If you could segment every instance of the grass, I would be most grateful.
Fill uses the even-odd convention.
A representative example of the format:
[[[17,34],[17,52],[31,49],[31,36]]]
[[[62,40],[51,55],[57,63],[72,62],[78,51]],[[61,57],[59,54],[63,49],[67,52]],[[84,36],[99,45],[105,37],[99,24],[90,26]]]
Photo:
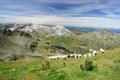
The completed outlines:
[[[120,80],[120,49],[118,48],[119,49],[109,50],[104,53],[106,54],[101,54],[99,53],[94,57],[91,58],[93,61],[95,65],[96,63],[98,68],[92,71],[85,71],[80,70],[80,64],[82,64],[84,63],[86,59],[82,57],[83,58],[77,59],[71,58],[63,60],[54,60],[42,59],[26,60],[10,61],[4,62],[0,62],[0,80]],[[47,61],[49,61],[50,65],[50,69],[42,69],[42,64],[43,64]]]

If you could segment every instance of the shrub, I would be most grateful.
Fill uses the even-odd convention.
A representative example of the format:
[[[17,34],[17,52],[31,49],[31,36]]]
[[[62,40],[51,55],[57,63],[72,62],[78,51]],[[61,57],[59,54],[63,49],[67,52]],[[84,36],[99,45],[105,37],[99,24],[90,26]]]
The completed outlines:
[[[42,69],[45,70],[50,69],[50,63],[48,61],[44,61],[46,62],[42,64]]]
[[[95,69],[96,67],[97,69],[97,65],[94,65],[92,60],[88,59],[87,59],[84,64],[85,65],[81,64],[80,67],[81,70],[91,71]]]
[[[94,66],[92,61],[88,60],[86,60],[85,63],[85,69],[88,70],[93,70]]]
[[[46,63],[46,68],[49,69],[50,69],[50,64],[47,60],[46,62],[45,65]]]
[[[80,66],[81,71],[82,70],[84,70],[84,68],[82,64]]]
[[[38,42],[36,41],[35,41],[30,44],[30,48],[34,53],[35,50],[38,46]]]

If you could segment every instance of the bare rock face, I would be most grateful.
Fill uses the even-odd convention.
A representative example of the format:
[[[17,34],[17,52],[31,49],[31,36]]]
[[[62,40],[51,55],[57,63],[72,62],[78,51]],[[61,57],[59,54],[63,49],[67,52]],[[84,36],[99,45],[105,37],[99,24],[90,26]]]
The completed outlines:
[[[56,32],[54,33],[60,36],[67,35],[65,36],[70,35],[73,33],[67,29],[62,25],[56,25],[56,27],[55,25],[52,29]]]
[[[24,25],[18,24],[20,25],[16,24],[18,25],[14,25],[14,27],[7,28],[11,31],[17,31],[30,32],[35,32],[39,34],[39,35],[42,34],[40,35],[51,36],[67,36],[72,34],[74,34],[62,25],[58,25],[51,27],[46,26],[39,24],[34,24]]]

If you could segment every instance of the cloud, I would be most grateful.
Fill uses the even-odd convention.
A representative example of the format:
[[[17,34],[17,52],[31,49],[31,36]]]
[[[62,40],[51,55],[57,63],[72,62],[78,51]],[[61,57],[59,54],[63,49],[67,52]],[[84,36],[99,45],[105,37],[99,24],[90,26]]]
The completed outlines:
[[[0,0],[0,14],[1,22],[22,22],[29,23],[27,22],[38,23],[42,23],[59,24],[65,24],[70,25],[68,24],[75,25],[92,26],[109,27],[115,27],[120,26],[120,4],[119,0],[74,0],[76,1],[72,0]]]
[[[72,17],[70,16],[75,16],[79,15],[77,16],[87,17],[91,15],[95,15],[95,16],[98,14],[90,14],[86,12],[88,12],[96,10],[98,10],[102,12],[107,13],[103,16],[110,17],[106,15],[111,15],[111,13],[115,15],[119,15],[117,14],[115,14],[120,12],[119,7],[120,7],[119,3],[120,4],[119,0],[74,0],[76,1],[72,0],[2,0],[4,1],[0,1],[0,6],[1,4],[0,10],[0,14],[4,14],[11,13],[14,15],[27,15],[27,14],[32,16],[35,15],[44,15],[51,16],[49,15],[63,16],[67,16]],[[85,16],[82,14],[87,13]]]
[[[28,17],[24,16],[7,16],[7,18],[4,18],[4,22],[8,21],[9,22],[25,23],[33,23],[48,24],[56,24],[69,25],[84,26],[97,27],[108,28],[112,28],[110,27],[115,28],[120,28],[119,25],[120,27],[120,20],[115,19],[105,18],[101,17],[103,18],[97,17],[64,17],[50,16],[45,16],[41,15],[39,16],[26,16]],[[4,17],[3,15],[2,17]]]
[[[87,12],[98,9],[98,10],[106,12],[108,14],[107,12],[112,12],[112,10],[111,9],[116,6],[116,3],[118,6],[118,0],[112,1],[114,0],[74,0],[76,1],[72,0],[14,0],[16,1],[12,0],[3,0],[5,1],[0,1],[1,6],[0,8],[0,12],[8,14],[7,13],[6,11],[8,11],[12,13],[16,13],[17,14],[18,12],[18,16],[20,14],[25,15],[23,14],[29,13],[31,15],[49,15],[66,16],[70,16],[71,18],[71,14],[73,16],[80,15]],[[115,9],[113,12],[113,13],[114,15],[114,11],[119,11],[119,9]],[[93,14],[96,15],[98,14]],[[85,16],[87,16],[86,14]],[[89,14],[88,15],[89,17]]]

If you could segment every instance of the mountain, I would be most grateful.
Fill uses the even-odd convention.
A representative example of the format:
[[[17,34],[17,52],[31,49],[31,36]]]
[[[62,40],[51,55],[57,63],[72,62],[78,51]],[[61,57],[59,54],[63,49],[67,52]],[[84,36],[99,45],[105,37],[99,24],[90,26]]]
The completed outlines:
[[[120,37],[118,33],[114,33],[108,30],[104,29],[103,30],[97,31],[86,33],[80,36],[82,38],[80,39],[83,45],[84,42],[84,46],[85,45],[89,47],[97,49],[101,47],[107,49],[113,48],[116,47],[120,47],[119,44],[120,46]]]
[[[27,58],[32,56],[35,57],[36,55],[43,56],[43,57],[46,56],[56,54],[65,54],[74,53],[74,52],[83,54],[87,52],[91,48],[96,49],[96,50],[100,48],[109,49],[120,47],[120,35],[117,33],[115,33],[105,29],[99,30],[94,29],[88,30],[90,28],[85,28],[83,29],[79,28],[79,29],[72,27],[68,27],[61,25],[52,25],[34,24],[0,24],[0,58],[4,59],[13,60]]]
[[[120,28],[113,28],[115,27],[111,28],[104,28],[94,27],[80,26],[65,26],[66,28],[73,32],[77,34],[81,34],[81,32],[90,32],[102,30],[102,29],[106,29],[114,33],[120,33]]]
[[[63,35],[67,36],[72,34],[72,32],[68,30],[68,29],[61,25],[56,25],[52,27],[47,26],[39,24],[24,24],[26,25],[16,24],[18,25],[14,25],[14,27],[11,27],[6,30],[14,31],[18,31],[29,32],[34,32],[32,33],[37,32],[37,34],[44,35],[45,33],[45,36],[65,36]]]
[[[0,58],[11,58],[9,59],[16,57],[19,58],[21,58],[22,55],[22,58],[27,56],[28,55],[32,55],[33,53],[36,54],[40,53],[41,54],[48,53],[52,50],[49,49],[51,49],[53,45],[49,46],[49,39],[47,38],[53,38],[53,39],[57,38],[66,37],[71,35],[74,34],[63,26],[62,25],[58,25],[51,27],[46,26],[39,24],[11,24],[13,25],[9,24],[4,24],[0,26],[1,27],[0,30]],[[51,42],[53,41],[51,40],[50,40]],[[14,57],[13,56],[14,54]]]

